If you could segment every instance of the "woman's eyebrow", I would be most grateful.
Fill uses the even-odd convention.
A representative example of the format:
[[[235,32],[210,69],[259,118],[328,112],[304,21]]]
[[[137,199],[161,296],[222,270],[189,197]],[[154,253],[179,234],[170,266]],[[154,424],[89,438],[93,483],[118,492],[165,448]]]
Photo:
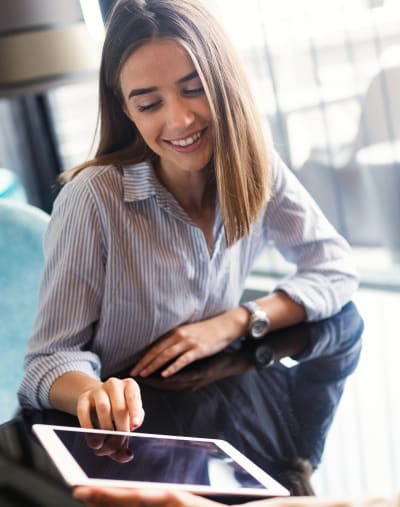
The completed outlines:
[[[150,93],[154,92],[158,90],[158,87],[153,86],[153,87],[144,88],[132,89],[128,95],[128,99],[134,96],[136,96]],[[188,74],[179,79],[178,78],[177,84],[180,84],[191,80],[198,77],[198,72],[195,70]]]
[[[183,77],[178,80],[177,83],[180,84],[184,82],[189,81],[197,77],[198,77],[198,72],[195,70]]]
[[[128,97],[128,99],[134,96],[151,93],[155,91],[157,91],[158,88],[154,86],[152,87],[146,88],[132,89],[129,94]]]

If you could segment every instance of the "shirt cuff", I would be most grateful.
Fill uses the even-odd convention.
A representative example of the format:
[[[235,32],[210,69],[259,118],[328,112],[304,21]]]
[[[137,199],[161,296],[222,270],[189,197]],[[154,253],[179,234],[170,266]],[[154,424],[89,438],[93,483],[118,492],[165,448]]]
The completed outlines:
[[[87,361],[76,361],[63,364],[56,367],[44,374],[38,385],[36,395],[36,404],[42,409],[48,409],[53,408],[49,399],[49,394],[52,384],[61,376],[66,373],[75,371],[87,375],[92,378],[96,379],[100,379],[100,371],[93,369],[94,364]]]

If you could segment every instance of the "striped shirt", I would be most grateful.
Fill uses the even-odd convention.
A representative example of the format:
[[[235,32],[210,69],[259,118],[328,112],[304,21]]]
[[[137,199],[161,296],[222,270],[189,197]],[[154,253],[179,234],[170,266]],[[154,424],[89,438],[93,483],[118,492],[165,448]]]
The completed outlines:
[[[225,243],[223,224],[217,204],[213,247],[210,253],[202,230],[194,225],[176,200],[158,180],[151,166],[146,163],[129,166],[120,171],[112,166],[87,168],[64,187],[57,198],[45,239],[46,261],[39,298],[39,310],[25,360],[25,376],[19,390],[20,404],[40,408],[50,407],[48,396],[52,382],[68,371],[79,371],[96,378],[105,378],[135,364],[142,350],[170,330],[182,324],[206,319],[237,306],[248,275],[266,243],[272,240],[285,258],[297,266],[296,272],[279,283],[277,289],[285,291],[292,299],[304,305],[309,320],[318,320],[336,313],[350,298],[357,286],[357,278],[350,257],[350,247],[329,223],[309,195],[276,155],[272,170],[272,196],[249,234],[228,248]]]

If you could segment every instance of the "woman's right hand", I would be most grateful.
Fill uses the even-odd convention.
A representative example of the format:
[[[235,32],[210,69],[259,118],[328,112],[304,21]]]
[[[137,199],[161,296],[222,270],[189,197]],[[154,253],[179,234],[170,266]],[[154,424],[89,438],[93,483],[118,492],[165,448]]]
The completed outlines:
[[[112,377],[105,381],[89,388],[81,393],[78,398],[76,407],[77,415],[80,425],[85,428],[91,428],[96,427],[107,430],[131,431],[137,428],[143,423],[144,415],[139,387],[135,380],[131,378],[120,379]]]

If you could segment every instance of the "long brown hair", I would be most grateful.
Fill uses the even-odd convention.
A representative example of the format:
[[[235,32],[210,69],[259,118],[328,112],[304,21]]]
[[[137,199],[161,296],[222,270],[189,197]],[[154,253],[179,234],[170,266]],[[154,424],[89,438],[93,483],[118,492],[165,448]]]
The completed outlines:
[[[87,166],[111,164],[116,166],[154,160],[156,156],[144,142],[135,126],[124,113],[119,77],[122,66],[133,51],[151,39],[165,37],[176,40],[189,54],[203,84],[214,120],[214,144],[213,165],[217,190],[227,243],[231,244],[250,232],[251,225],[257,218],[261,209],[269,197],[269,173],[270,161],[267,155],[266,144],[260,121],[241,62],[218,22],[198,0],[118,0],[111,14],[104,43],[100,69],[99,90],[99,106],[100,128],[99,144],[94,158],[66,172],[64,178],[66,182]]]

